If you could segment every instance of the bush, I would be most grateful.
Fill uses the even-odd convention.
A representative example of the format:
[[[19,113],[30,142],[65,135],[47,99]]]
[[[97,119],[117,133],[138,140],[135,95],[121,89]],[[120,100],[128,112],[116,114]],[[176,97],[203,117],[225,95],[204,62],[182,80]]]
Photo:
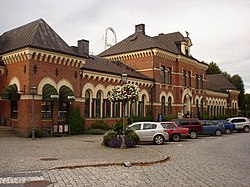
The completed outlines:
[[[122,133],[123,128],[123,124],[122,121],[118,121],[120,122],[116,122],[112,127],[112,130],[118,134],[121,135]]]
[[[111,127],[106,124],[108,123],[106,123],[102,120],[97,120],[92,126],[93,129],[100,129],[105,130],[109,130]]]
[[[135,122],[148,121],[154,121],[154,120],[153,116],[149,115],[145,116],[137,116],[129,117],[128,120],[129,125],[130,124]]]
[[[110,130],[104,135],[103,140],[103,145],[110,147],[116,148],[120,148],[122,142],[121,135],[114,131],[115,130]],[[125,132],[125,143],[127,147],[128,148],[132,148],[136,146],[139,142],[140,140],[138,136],[134,131],[133,129],[127,129]]]
[[[177,117],[173,115],[165,115],[164,117],[164,121],[171,121],[172,119],[176,119]]]
[[[86,129],[84,132],[84,134],[89,134],[98,135],[102,135],[106,133],[106,130],[100,129],[88,128],[90,129]]]
[[[80,109],[78,108],[76,109],[70,109],[67,117],[66,122],[69,125],[70,129],[70,134],[74,135],[81,134],[84,132],[85,128],[85,119],[81,116]]]
[[[35,129],[35,138],[40,138],[44,136],[43,131],[40,129]],[[31,130],[28,135],[29,138],[32,138],[32,130]]]

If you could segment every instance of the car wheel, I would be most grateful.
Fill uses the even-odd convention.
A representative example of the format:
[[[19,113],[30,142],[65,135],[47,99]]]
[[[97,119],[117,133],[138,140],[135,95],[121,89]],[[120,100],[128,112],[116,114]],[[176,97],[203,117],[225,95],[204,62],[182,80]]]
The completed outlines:
[[[197,138],[197,133],[195,131],[191,131],[190,133],[190,137],[193,139]]]
[[[180,140],[180,135],[178,134],[173,134],[172,139],[172,140],[176,142]]]
[[[225,132],[226,134],[230,134],[231,132],[231,130],[230,129],[226,129]]]
[[[248,133],[250,129],[249,128],[248,126],[245,126],[243,129],[244,132]]]
[[[214,136],[221,136],[222,133],[221,130],[216,130],[214,134],[216,135]]]
[[[164,137],[161,135],[156,135],[154,139],[154,143],[158,145],[163,144],[164,140]]]

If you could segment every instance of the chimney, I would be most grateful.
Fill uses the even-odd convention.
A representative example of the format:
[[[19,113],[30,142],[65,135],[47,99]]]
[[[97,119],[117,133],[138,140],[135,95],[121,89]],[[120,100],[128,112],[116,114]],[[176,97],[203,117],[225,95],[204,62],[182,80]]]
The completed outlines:
[[[145,35],[145,25],[143,24],[139,24],[135,26],[135,31],[136,33],[140,33],[144,35]]]
[[[89,54],[89,41],[87,40],[81,39],[83,40],[78,40],[78,53],[81,55],[88,56]]]

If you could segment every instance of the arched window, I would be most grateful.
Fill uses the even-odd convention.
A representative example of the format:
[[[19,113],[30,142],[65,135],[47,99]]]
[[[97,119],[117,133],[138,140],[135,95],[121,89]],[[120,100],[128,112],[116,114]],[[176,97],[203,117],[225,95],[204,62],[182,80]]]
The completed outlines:
[[[165,96],[162,96],[161,101],[161,112],[164,117],[165,115]]]
[[[96,117],[101,117],[101,93],[99,90],[96,95],[96,96],[95,100],[93,97],[93,116]]]
[[[90,92],[88,89],[85,94],[85,103],[84,116],[86,117],[90,117]]]
[[[138,111],[138,112],[140,116],[144,116],[145,114],[145,97],[146,99],[145,93],[142,97],[142,100],[140,101],[139,102],[138,108],[139,106]]]
[[[169,95],[168,100],[168,115],[172,115],[172,99]]]
[[[199,101],[200,100],[196,99],[196,117],[199,117],[200,116],[199,109]]]
[[[104,118],[108,118],[111,117],[111,103],[108,99],[104,99],[103,102],[103,116]]]
[[[202,98],[201,103],[201,119],[203,119],[204,111],[204,103]]]

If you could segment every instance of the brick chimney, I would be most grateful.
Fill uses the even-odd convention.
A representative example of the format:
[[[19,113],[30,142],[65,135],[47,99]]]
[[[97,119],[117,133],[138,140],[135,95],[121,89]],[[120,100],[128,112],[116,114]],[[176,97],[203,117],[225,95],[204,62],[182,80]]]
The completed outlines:
[[[78,40],[78,53],[81,55],[88,56],[89,54],[89,41],[87,40],[81,39],[83,40]]]
[[[140,33],[145,35],[145,25],[143,24],[139,24],[135,26],[135,31],[136,33]]]

